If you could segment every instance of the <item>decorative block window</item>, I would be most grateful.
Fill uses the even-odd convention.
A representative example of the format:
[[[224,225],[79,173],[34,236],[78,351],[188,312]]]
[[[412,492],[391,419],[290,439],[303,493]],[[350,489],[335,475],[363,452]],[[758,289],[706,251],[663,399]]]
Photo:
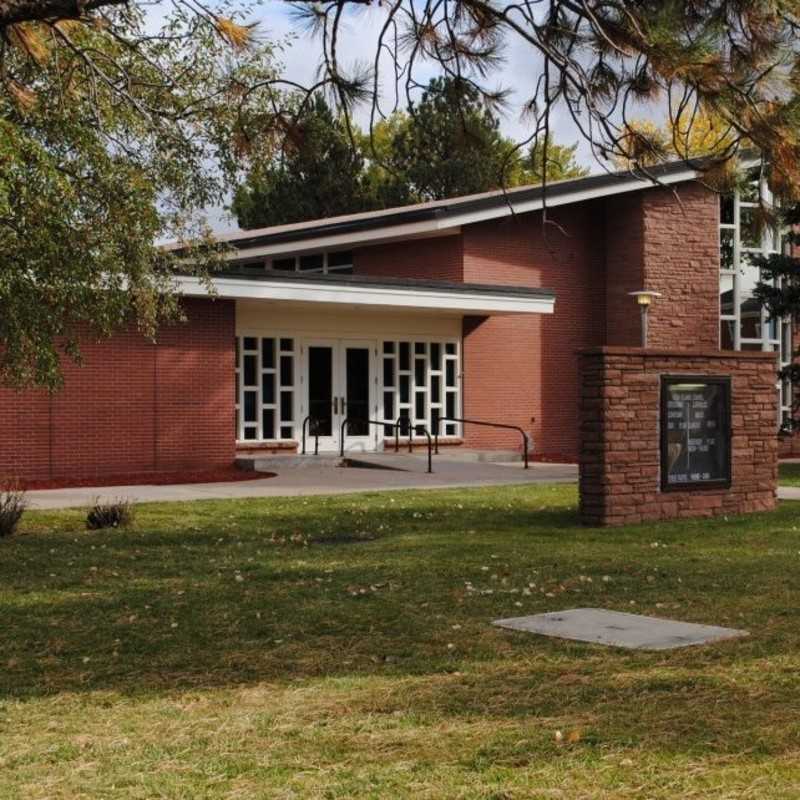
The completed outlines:
[[[289,440],[294,439],[295,375],[295,344],[292,338],[244,336],[236,338],[236,441],[256,441]]]
[[[720,197],[720,349],[776,352],[781,368],[787,366],[792,358],[792,326],[790,320],[770,320],[767,313],[753,297],[754,289],[760,278],[759,270],[753,262],[753,256],[781,253],[786,245],[785,238],[780,230],[761,223],[764,207],[769,208],[774,201],[764,179],[756,172],[738,192]],[[780,405],[778,413],[781,425],[791,417],[791,384],[787,381],[780,386]]]
[[[436,420],[442,417],[461,417],[460,388],[459,344],[455,341],[404,340],[400,341],[383,341],[382,346],[382,383],[381,398],[382,420],[388,424],[384,430],[386,436],[394,436],[394,428],[387,423],[394,423],[401,418],[408,419],[415,436],[424,436],[424,429],[433,434]],[[441,436],[460,436],[460,424],[446,420],[438,427]],[[408,432],[407,424],[403,424],[401,432]]]
[[[353,274],[353,253],[349,251],[337,251],[308,254],[299,256],[276,257],[267,262],[268,268],[279,271],[298,272],[308,274]]]

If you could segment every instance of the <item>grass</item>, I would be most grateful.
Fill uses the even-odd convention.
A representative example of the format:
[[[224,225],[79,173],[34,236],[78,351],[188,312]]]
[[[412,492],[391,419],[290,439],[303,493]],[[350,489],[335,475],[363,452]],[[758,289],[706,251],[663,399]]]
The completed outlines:
[[[526,798],[796,798],[800,793],[800,538],[799,504],[785,503],[773,514],[605,530],[582,529],[576,522],[574,486],[551,486],[140,506],[131,529],[87,533],[81,512],[28,513],[18,536],[0,543],[0,798],[73,798],[465,798],[487,800]],[[581,606],[598,606],[747,628],[750,639],[664,653],[629,652],[492,629],[492,618]]]
[[[785,486],[800,487],[800,463],[781,463],[779,466],[779,486]]]

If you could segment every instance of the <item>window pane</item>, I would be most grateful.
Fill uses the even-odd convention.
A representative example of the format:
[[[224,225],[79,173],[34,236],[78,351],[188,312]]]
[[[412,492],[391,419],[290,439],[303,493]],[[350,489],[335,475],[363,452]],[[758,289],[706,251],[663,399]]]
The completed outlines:
[[[410,385],[409,376],[405,375],[401,375],[399,379],[400,385],[400,403],[408,403],[410,395]]]
[[[415,359],[415,381],[417,388],[422,388],[426,386],[426,376],[425,361],[422,359]]]
[[[720,196],[720,220],[721,224],[734,224],[734,194],[728,194]]]
[[[441,402],[441,380],[440,376],[431,376],[431,403],[437,403]]]
[[[720,325],[720,346],[722,350],[734,350],[734,334],[736,322],[734,321],[721,320]]]
[[[456,347],[455,343],[450,342],[445,344],[445,351],[447,355],[456,355]]]
[[[272,373],[266,373],[262,375],[262,402],[265,404],[273,404],[275,401],[275,375]]]
[[[430,345],[430,369],[436,371],[441,369],[441,345],[437,342],[432,342]]]
[[[256,365],[257,361],[255,355],[245,355],[243,360],[244,366],[244,386],[256,386],[258,382],[256,376]]]
[[[385,392],[384,395],[384,414],[383,412],[384,419],[395,420],[394,392]]]
[[[281,421],[285,422],[293,420],[293,392],[289,391],[282,391],[280,398],[280,411]]]
[[[743,247],[748,248],[760,248],[761,244],[761,221],[758,209],[745,207],[740,209],[740,240]]]
[[[720,232],[720,269],[725,270],[731,270],[735,269],[734,254],[735,231],[722,229]]]
[[[399,367],[400,370],[409,370],[410,366],[410,346],[408,342],[401,342],[399,346],[399,354],[400,358]]]
[[[383,346],[383,352],[386,354],[393,354],[395,351],[395,343],[392,341],[384,341]]]
[[[385,358],[383,362],[383,380],[384,386],[391,387],[395,386],[394,379],[394,359]]]
[[[446,416],[451,417],[456,417],[456,395],[452,392],[448,392],[446,395]]]
[[[761,314],[761,308],[758,302],[752,297],[743,297],[740,303],[740,335],[741,339],[760,339],[762,335]]]
[[[293,426],[281,426],[281,437],[279,438],[286,439],[293,439]]]
[[[255,440],[257,437],[257,429],[254,427],[247,427],[244,431],[244,440]]]
[[[275,364],[275,356],[274,352],[275,340],[271,338],[264,338],[262,341],[262,368],[274,368]]]
[[[720,313],[723,315],[733,315],[735,311],[734,304],[734,276],[721,275],[720,278]]]
[[[782,322],[782,342],[781,353],[783,361],[789,361],[792,354],[792,326],[790,322]]]
[[[329,269],[335,269],[344,267],[348,267],[352,268],[353,264],[353,253],[350,251],[341,251],[337,252],[332,252],[328,254],[328,265]]]
[[[267,439],[275,439],[275,412],[271,409],[265,409],[262,413],[262,438]]]
[[[291,338],[280,338],[280,347],[281,351],[285,351],[292,352],[294,348],[294,340]]]
[[[416,342],[414,346],[414,350],[415,354],[420,355],[424,355],[426,352],[426,344],[423,342]]]
[[[293,386],[293,356],[280,356],[280,381],[282,386]]]
[[[313,254],[301,256],[299,262],[299,267],[300,271],[322,271],[324,262],[323,254],[319,253],[317,254]]]
[[[424,420],[426,416],[425,409],[425,394],[417,392],[415,396],[415,417],[418,421],[420,420]]]
[[[257,393],[253,391],[246,391],[244,394],[244,418],[245,422],[256,422],[257,420],[256,406],[257,402]]]
[[[456,381],[455,360],[448,360],[446,363],[446,386],[451,387],[455,387]]]
[[[244,337],[243,344],[244,351],[245,350],[253,351],[257,350],[257,339],[254,337]]]
[[[753,176],[752,180],[739,187],[740,199],[741,202],[750,202],[755,203],[759,202],[759,194],[760,196],[758,175],[756,171]]]

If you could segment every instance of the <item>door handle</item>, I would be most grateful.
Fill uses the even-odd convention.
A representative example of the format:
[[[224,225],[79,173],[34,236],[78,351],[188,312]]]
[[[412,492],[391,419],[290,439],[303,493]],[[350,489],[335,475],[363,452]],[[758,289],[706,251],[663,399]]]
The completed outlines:
[[[334,396],[333,401],[333,412],[334,414],[338,414],[338,398]]]
[[[341,404],[341,411],[343,415],[345,412],[345,407],[346,405],[344,396],[340,398]]]

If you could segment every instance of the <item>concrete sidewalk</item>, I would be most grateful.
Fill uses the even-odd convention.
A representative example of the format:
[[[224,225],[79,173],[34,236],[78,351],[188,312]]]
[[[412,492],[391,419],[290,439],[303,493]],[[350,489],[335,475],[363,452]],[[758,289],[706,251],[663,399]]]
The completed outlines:
[[[240,482],[159,486],[152,485],[93,487],[32,491],[27,496],[31,508],[48,509],[90,506],[98,497],[104,499],[123,497],[136,502],[158,502],[336,494],[370,491],[387,491],[407,489],[462,488],[485,486],[561,482],[574,483],[577,479],[577,465],[533,463],[528,471],[519,464],[497,464],[435,460],[433,474],[427,474],[420,467],[420,460],[409,457],[408,469],[335,468],[310,466],[299,469],[286,469],[273,478]]]
[[[800,500],[800,487],[779,487],[777,493],[778,498],[781,500]]]

